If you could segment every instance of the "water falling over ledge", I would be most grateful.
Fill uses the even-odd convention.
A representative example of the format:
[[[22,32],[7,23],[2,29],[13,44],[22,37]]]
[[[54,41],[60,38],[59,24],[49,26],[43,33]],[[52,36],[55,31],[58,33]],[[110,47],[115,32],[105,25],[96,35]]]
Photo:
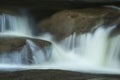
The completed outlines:
[[[4,13],[0,14],[0,30],[1,34],[5,34],[20,35],[32,35],[31,31],[30,27],[31,29],[30,25],[31,27],[30,23],[31,24],[29,19],[28,16],[21,14],[17,15],[19,14],[12,14],[12,15],[7,13]]]
[[[29,39],[26,39],[26,44],[20,48],[20,50],[13,51],[9,52],[0,52],[0,69],[5,71],[8,70],[8,71],[15,70],[19,70],[38,69],[58,69],[74,71],[83,72],[103,73],[114,74],[120,74],[119,61],[119,57],[118,57],[120,52],[119,49],[119,35],[115,37],[110,37],[110,33],[113,31],[116,26],[117,25],[112,26],[108,26],[106,29],[104,25],[97,25],[98,27],[94,32],[90,32],[82,34],[77,35],[76,33],[72,34],[65,39],[58,43],[53,40],[48,39],[52,44],[52,45],[46,48],[41,49],[38,45],[38,44],[33,41]],[[21,15],[19,16],[13,16],[6,14],[2,14],[0,17],[0,36],[8,36],[8,37],[12,36],[17,37],[26,36],[26,35],[33,38],[33,37],[38,40],[42,40],[38,38],[40,37],[40,36],[36,38],[33,36],[31,31],[29,27],[29,18]],[[51,36],[49,35],[48,35],[47,38]]]
[[[118,68],[112,68],[112,66],[108,66],[113,64],[115,63],[109,63],[111,64],[107,65],[107,61],[110,59],[113,60],[116,58],[106,57],[107,54],[105,53],[107,52],[112,48],[107,47],[109,43],[109,35],[112,30],[116,26],[111,26],[111,27],[106,29],[106,28],[101,27],[97,29],[94,33],[88,33],[80,35],[76,35],[74,34],[64,40],[60,43],[56,43],[52,41],[52,45],[50,49],[53,51],[50,53],[46,50],[48,53],[49,56],[51,53],[50,59],[46,61],[44,61],[45,59],[45,54],[36,44],[29,40],[26,41],[27,45],[22,48],[20,52],[13,52],[9,54],[9,53],[6,54],[4,53],[0,55],[0,67],[6,69],[10,68],[14,70],[15,69],[20,69],[24,70],[29,69],[58,69],[67,70],[78,71],[89,72],[93,72],[98,73],[96,72],[105,73],[119,73]],[[31,54],[32,57],[30,59],[29,56]],[[33,63],[29,65],[28,63]],[[111,53],[111,55],[113,54],[115,53]],[[31,53],[30,54],[26,54],[29,53]],[[114,45],[115,46],[118,44]],[[118,66],[120,65],[115,65]],[[113,47],[112,45],[111,47]],[[116,54],[118,54],[117,52]],[[13,67],[12,65],[13,63]],[[114,40],[113,41],[114,43]],[[10,65],[12,66],[9,66]],[[6,66],[8,67],[5,67]]]

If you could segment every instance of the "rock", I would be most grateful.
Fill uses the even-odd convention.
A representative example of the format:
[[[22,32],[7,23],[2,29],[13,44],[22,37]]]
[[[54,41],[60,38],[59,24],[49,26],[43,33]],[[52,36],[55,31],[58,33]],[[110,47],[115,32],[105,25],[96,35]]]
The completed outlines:
[[[110,75],[102,74],[83,73],[70,71],[54,70],[26,70],[28,71],[24,71],[10,72],[1,72],[0,75],[0,80],[120,80],[120,76],[118,75],[108,74]]]
[[[4,7],[2,8],[1,6],[0,11],[0,15],[3,14],[7,14],[11,15],[16,16],[20,14],[20,8],[12,8],[6,7],[8,8]]]
[[[43,57],[44,57],[44,59],[40,59],[39,61],[40,62],[41,60],[41,63],[50,59],[51,55],[51,44],[50,42],[38,39],[26,37],[22,37],[8,36],[0,36],[0,61],[5,61],[3,62],[5,63],[10,64],[14,63],[15,64],[20,64],[29,65],[36,64],[36,61],[34,60],[38,59],[38,57],[36,57],[39,55],[39,59],[40,58]],[[19,59],[14,58],[16,57]],[[36,55],[37,54],[38,54],[37,56]],[[2,62],[0,62],[1,64]],[[44,56],[41,56],[42,55]]]
[[[83,0],[81,1],[90,2],[102,2],[100,3],[109,2],[117,2],[118,1],[119,3],[119,0]],[[80,0],[78,0],[78,1],[79,1]]]
[[[29,40],[33,41],[35,44],[41,48],[47,47],[51,45],[51,43],[50,42],[38,39],[31,38],[25,37],[16,37],[12,36],[14,37],[10,36],[11,37],[7,36],[0,36],[0,52],[8,52],[21,50],[21,48],[24,48],[22,47],[26,45],[26,41]]]
[[[67,7],[69,6],[70,7],[77,5],[75,6],[83,6],[84,4],[88,4],[84,6],[87,6],[92,3],[93,4],[97,5],[96,4],[96,3],[100,4],[98,3],[103,3],[104,6],[106,2],[108,4],[109,4],[113,3],[111,4],[119,4],[120,1],[118,0],[23,0],[25,1],[15,0],[10,1],[8,0],[1,0],[0,3],[0,5],[5,6],[15,6],[20,7],[18,6],[23,7],[42,7],[40,8],[44,7],[45,9],[49,8],[53,7],[51,8],[56,8],[56,5],[58,7],[59,6],[64,7],[62,6]],[[80,4],[82,5],[79,5]]]
[[[94,28],[96,28],[96,26],[103,23],[103,24],[107,26],[108,25],[112,25],[118,23],[118,20],[120,16],[120,12],[119,9],[110,7],[98,7],[96,8],[85,8],[81,9],[65,10],[61,11],[56,13],[48,19],[42,20],[44,21],[39,22],[39,25],[38,25],[42,33],[43,32],[48,32],[55,36],[55,39],[59,40],[63,39],[71,34],[73,34],[75,32],[78,34],[84,33],[90,31]]]

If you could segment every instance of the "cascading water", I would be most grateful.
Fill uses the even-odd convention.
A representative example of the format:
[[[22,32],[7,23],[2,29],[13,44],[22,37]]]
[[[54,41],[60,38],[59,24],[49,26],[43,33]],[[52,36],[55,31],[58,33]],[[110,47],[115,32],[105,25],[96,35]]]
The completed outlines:
[[[49,54],[47,53],[44,53],[44,50],[46,49],[41,49],[32,42],[33,41],[27,40],[27,44],[19,51],[9,52],[4,53],[4,52],[0,54],[0,63],[3,64],[14,64],[23,65],[32,64],[30,63],[34,64],[38,64],[44,61],[45,60],[45,56],[44,55],[46,54],[46,57],[49,57]]]
[[[26,39],[26,44],[23,46],[21,50],[13,51],[0,52],[0,70],[2,70],[4,68],[8,70],[10,68],[21,68],[25,67],[22,65],[38,64],[39,64],[46,61],[49,57],[50,52],[48,48],[46,47],[47,48],[42,48],[42,49],[33,42],[32,41],[28,39],[27,41]],[[15,14],[17,15],[6,14],[8,13],[2,13],[0,16],[0,36],[11,37],[11,36],[16,37],[30,37],[30,36],[32,37],[31,23],[29,20],[29,18],[23,14],[18,13],[20,14],[19,15]]]
[[[21,15],[11,15],[6,13],[2,13],[0,16],[0,32],[4,33],[2,34],[7,34],[22,35],[22,34],[25,35],[31,35],[30,26],[29,18],[27,16]]]
[[[93,72],[93,71],[109,72],[120,73],[119,68],[120,64],[119,63],[119,58],[120,52],[119,47],[120,41],[119,43],[120,37],[120,36],[117,36],[113,38],[109,36],[112,31],[116,26],[110,26],[106,28],[105,29],[104,25],[100,25],[94,32],[89,32],[84,34],[76,35],[76,33],[75,33],[72,35],[71,35],[64,40],[59,43],[54,42],[54,40],[49,40],[47,41],[51,41],[52,45],[50,49],[42,49],[35,44],[35,43],[30,40],[27,40],[26,43],[27,43],[22,49],[18,51],[8,52],[4,52],[0,53],[0,67],[1,69],[5,68],[14,68],[21,69],[19,68],[28,69],[62,69],[66,70],[83,71]],[[15,33],[24,35],[28,35],[31,36],[31,31],[29,27],[29,21],[27,17],[21,15],[17,16],[15,16],[7,14],[4,14],[0,15],[0,33],[2,36],[4,32],[4,35],[12,33],[15,34]]]
[[[106,72],[111,73],[111,72],[120,73],[117,69],[119,68],[114,68],[114,66],[120,66],[118,63],[119,61],[117,57],[119,54],[119,40],[118,42],[119,37],[118,35],[116,40],[116,38],[111,40],[110,34],[111,32],[116,26],[110,26],[107,28],[106,28],[103,26],[97,26],[100,27],[96,29],[95,32],[91,32],[80,35],[76,35],[75,33],[59,43],[51,42],[53,43],[52,50],[52,55],[50,60],[44,64],[44,62],[42,65],[38,65],[30,67],[32,69],[36,68],[37,69],[57,69],[70,70],[92,72],[97,71],[102,73]],[[116,57],[112,56],[116,54]],[[116,64],[114,63],[116,62]],[[112,48],[114,49],[111,49]],[[115,50],[116,49],[118,50]],[[114,61],[115,59],[115,62]]]

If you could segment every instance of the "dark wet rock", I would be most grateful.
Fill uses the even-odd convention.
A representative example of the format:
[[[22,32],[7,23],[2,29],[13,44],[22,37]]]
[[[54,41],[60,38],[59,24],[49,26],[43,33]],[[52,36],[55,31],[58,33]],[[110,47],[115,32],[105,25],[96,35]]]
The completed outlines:
[[[0,80],[120,80],[120,76],[118,75],[112,75],[98,74],[82,73],[69,71],[53,70],[27,70],[29,71],[25,71],[9,72],[1,72],[0,75]]]
[[[42,32],[48,32],[55,36],[56,39],[60,40],[66,37],[75,32],[78,34],[84,33],[90,31],[95,28],[96,28],[96,25],[103,24],[106,26],[111,25],[113,25],[120,22],[118,20],[120,16],[120,12],[119,9],[115,8],[107,7],[108,8],[104,7],[98,7],[96,8],[85,8],[81,9],[65,10],[61,11],[56,13],[48,19],[46,19],[42,21],[39,23],[39,27]]]
[[[58,8],[58,5],[60,9],[60,5],[62,7],[69,7],[67,6],[72,7],[76,5],[77,6],[85,5],[86,6],[85,4],[92,4],[90,5],[95,4],[96,5],[101,3],[102,4],[119,4],[120,1],[118,0],[26,0],[22,1],[18,0],[10,0],[12,1],[6,0],[1,0],[0,3],[0,5],[4,5],[17,6],[22,6],[37,7],[51,8],[55,8],[56,5]]]
[[[51,45],[51,43],[50,42],[38,39],[25,37],[16,37],[12,36],[14,37],[10,36],[0,36],[0,52],[8,52],[21,50],[23,47],[24,46],[27,44],[26,41],[29,40],[33,41],[35,44],[41,48],[47,47]]]
[[[0,15],[7,14],[13,16],[21,15],[21,11],[20,8],[12,8],[6,7],[8,8],[4,7],[0,7]]]
[[[83,0],[81,1],[92,2],[115,2],[120,0]]]

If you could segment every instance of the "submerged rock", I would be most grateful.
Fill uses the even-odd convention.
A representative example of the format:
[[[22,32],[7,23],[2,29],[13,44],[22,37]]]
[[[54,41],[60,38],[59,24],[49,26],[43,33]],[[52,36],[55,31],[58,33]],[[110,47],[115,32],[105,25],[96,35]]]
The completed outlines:
[[[48,19],[46,19],[42,21],[39,23],[39,27],[42,32],[48,32],[55,36],[55,39],[60,40],[66,37],[75,32],[78,34],[84,33],[92,30],[100,25],[104,24],[105,26],[112,25],[118,23],[118,18],[119,20],[120,13],[119,9],[115,8],[107,7],[100,7],[96,8],[86,8],[80,9],[68,10],[64,10],[56,13]]]

